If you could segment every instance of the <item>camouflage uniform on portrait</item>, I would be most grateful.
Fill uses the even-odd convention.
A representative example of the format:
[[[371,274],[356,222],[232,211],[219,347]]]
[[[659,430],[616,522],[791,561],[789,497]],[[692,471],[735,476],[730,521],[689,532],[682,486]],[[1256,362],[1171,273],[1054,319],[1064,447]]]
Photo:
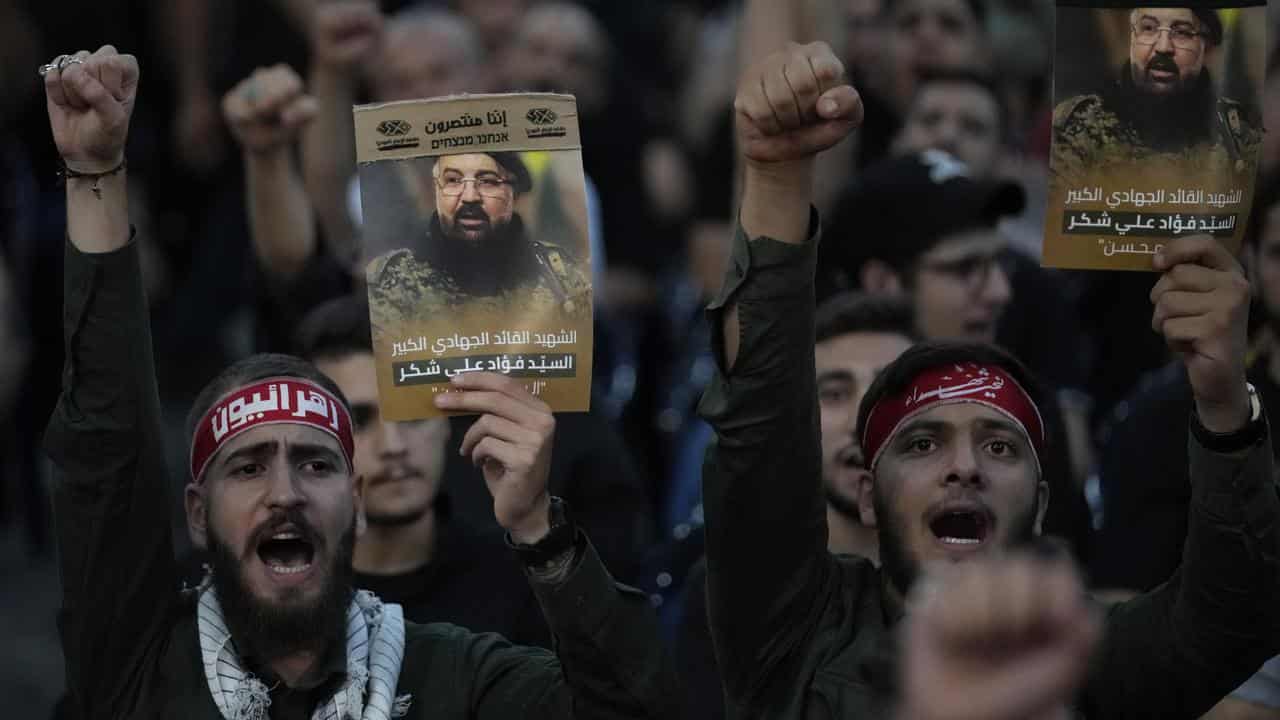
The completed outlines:
[[[532,181],[528,170],[516,152],[465,153],[437,158],[430,178],[436,189],[435,210],[418,242],[411,248],[395,249],[376,258],[367,269],[372,318],[377,327],[390,329],[462,309],[491,316],[528,316],[569,321],[589,317],[592,307],[590,274],[581,261],[565,247],[533,240],[529,235],[520,214],[515,212],[516,200],[531,189]]]
[[[1242,171],[1250,165],[1264,134],[1258,112],[1230,98],[1219,97],[1203,58],[1221,43],[1223,30],[1220,20],[1213,9],[1181,9],[1186,19],[1169,23],[1145,16],[1151,10],[1135,10],[1131,15],[1130,61],[1121,66],[1117,78],[1099,92],[1076,95],[1059,103],[1054,110],[1054,168],[1060,173],[1113,161],[1140,161],[1159,155],[1181,156],[1206,166]],[[1154,73],[1161,81],[1148,79]]]
[[[592,290],[589,276],[579,259],[561,248],[528,239],[529,258],[537,268],[519,283],[504,287],[491,287],[491,294],[478,294],[464,287],[453,275],[434,266],[428,261],[418,258],[412,249],[399,249],[379,257],[370,265],[367,277],[375,326],[394,327],[408,319],[425,318],[464,305],[468,308],[500,314],[515,312],[541,312],[552,309],[561,317],[570,319],[586,317],[592,306]],[[527,261],[518,264],[529,266]]]

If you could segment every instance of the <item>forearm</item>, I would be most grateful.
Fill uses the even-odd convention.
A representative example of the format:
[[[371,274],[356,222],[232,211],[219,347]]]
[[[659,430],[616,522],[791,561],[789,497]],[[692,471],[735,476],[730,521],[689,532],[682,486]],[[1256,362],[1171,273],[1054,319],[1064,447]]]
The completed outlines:
[[[809,218],[812,177],[810,161],[804,161],[790,173],[759,171],[749,167],[744,177],[740,218],[741,226],[749,238],[768,237],[784,242],[799,244],[804,242]],[[736,301],[726,308],[722,331],[726,367],[732,370],[737,360],[741,330]]]
[[[727,689],[742,702],[780,658],[774,649],[788,645],[786,638],[804,634],[815,610],[815,595],[820,592],[827,562],[825,512],[820,488],[819,443],[814,367],[814,239],[802,245],[738,234],[726,288],[710,313],[716,332],[724,315],[715,308],[721,303],[732,303],[738,312],[739,328],[740,350],[731,371],[724,358],[698,410],[717,432],[702,475],[706,528],[709,612]],[[748,202],[744,204],[744,227],[747,219]]]
[[[211,76],[208,63],[210,52],[209,42],[212,35],[210,24],[210,0],[172,0],[160,9],[165,25],[163,35],[168,41],[165,45],[174,68],[174,79],[179,97],[200,93],[211,93]]]
[[[354,133],[353,107],[355,95],[355,79],[342,72],[319,66],[311,74],[311,88],[318,104],[317,116],[302,131],[302,166],[306,191],[314,201],[325,237],[336,254],[345,261],[353,258],[356,229],[348,211],[347,192],[350,182],[356,173],[356,155]]]
[[[806,43],[815,37],[815,31],[811,3],[806,0],[792,0],[786,3],[775,0],[747,0],[742,23],[742,37],[739,56],[740,69],[744,69],[754,61],[785,48],[788,42]]]
[[[1275,599],[1280,593],[1280,533],[1269,438],[1265,437],[1242,453],[1215,454],[1200,446],[1193,436],[1189,442],[1192,497],[1181,567],[1165,585],[1110,609],[1104,650],[1093,664],[1084,703],[1093,716],[1197,718],[1247,679],[1280,648],[1280,620]],[[1126,670],[1137,663],[1147,669],[1138,675]]]
[[[146,304],[136,245],[129,243],[122,176],[100,179],[101,200],[88,187],[88,180],[68,180],[68,219],[71,243],[67,249],[64,306],[66,364],[63,390],[46,431],[45,448],[58,471],[54,500],[63,596],[60,622],[69,688],[81,697],[93,697],[104,715],[124,716],[133,675],[142,654],[152,649],[166,614],[160,610],[175,589],[160,414]]]
[[[554,645],[563,668],[568,690],[574,698],[575,717],[670,717],[675,699],[675,683],[671,662],[666,652],[654,612],[642,592],[615,582],[589,541],[581,534],[575,549],[544,570],[530,574],[530,583],[555,640]]]
[[[93,191],[95,180],[91,178],[67,178],[66,191],[68,234],[72,244],[81,252],[92,254],[114,252],[129,243],[130,235],[127,201],[127,182],[126,171],[122,170],[114,174],[97,178],[98,192]]]
[[[310,200],[295,170],[288,148],[283,147],[262,153],[245,153],[246,180],[251,231],[255,252],[261,265],[270,273],[286,277],[296,274],[315,253],[316,241],[315,223]]]
[[[1183,646],[1200,655],[1200,660],[1221,667],[1226,676],[1234,665],[1243,675],[1222,680],[1234,688],[1264,661],[1280,651],[1280,606],[1275,602],[1280,590],[1280,501],[1275,484],[1270,437],[1266,433],[1249,448],[1233,454],[1214,453],[1202,447],[1194,435],[1188,440],[1192,494],[1182,572],[1183,580],[1173,614]]]

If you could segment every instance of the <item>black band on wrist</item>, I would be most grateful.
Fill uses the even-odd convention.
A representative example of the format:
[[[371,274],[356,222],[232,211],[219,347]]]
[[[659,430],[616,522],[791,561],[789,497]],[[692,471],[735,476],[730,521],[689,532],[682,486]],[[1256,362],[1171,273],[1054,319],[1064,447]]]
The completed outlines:
[[[100,180],[104,177],[115,175],[127,169],[127,160],[123,159],[117,166],[109,170],[97,173],[86,173],[77,171],[71,168],[60,158],[58,175],[60,182],[64,184],[67,179],[93,179],[91,189],[100,199],[101,195]]]
[[[552,496],[548,511],[550,530],[547,535],[537,542],[532,544],[515,543],[507,532],[506,542],[517,554],[523,564],[530,568],[541,569],[552,563],[576,546],[578,539],[578,529],[570,518],[567,503],[560,498]]]

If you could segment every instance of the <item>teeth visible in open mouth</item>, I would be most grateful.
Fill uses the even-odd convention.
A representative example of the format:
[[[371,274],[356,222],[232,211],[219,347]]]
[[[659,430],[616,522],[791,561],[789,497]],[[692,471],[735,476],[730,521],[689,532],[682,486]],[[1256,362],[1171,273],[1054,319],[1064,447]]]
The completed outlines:
[[[292,574],[297,574],[306,571],[311,567],[311,563],[305,563],[306,564],[296,566],[268,565],[269,569],[274,573],[287,575]]]
[[[971,538],[941,537],[942,542],[946,544],[963,545],[976,545],[981,543],[980,539]]]
[[[296,532],[280,532],[271,536],[271,539],[276,540],[287,540],[300,539],[302,534]]]

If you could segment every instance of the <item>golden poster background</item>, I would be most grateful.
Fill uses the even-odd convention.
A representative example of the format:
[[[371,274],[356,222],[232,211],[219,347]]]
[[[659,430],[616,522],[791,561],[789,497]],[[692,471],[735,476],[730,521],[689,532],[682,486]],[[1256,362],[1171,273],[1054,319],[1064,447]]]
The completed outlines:
[[[478,370],[499,372],[518,378],[529,391],[558,411],[589,410],[592,363],[592,294],[585,185],[574,100],[571,96],[542,94],[468,96],[364,106],[355,110],[371,318],[382,416],[393,421],[441,416],[431,399],[451,389],[450,376]],[[486,156],[515,178],[527,176],[527,186],[509,182],[510,195],[498,203],[508,203],[514,222],[503,226],[518,243],[517,259],[499,252],[480,273],[497,277],[519,265],[519,282],[499,291],[471,292],[449,271],[447,243],[464,243],[444,230],[445,210],[437,216],[437,203],[458,203],[444,196],[431,170],[442,157],[456,163],[460,156]]]
[[[1089,112],[1107,105],[1107,86],[1115,83],[1129,57],[1131,8],[1058,7],[1058,40],[1055,52],[1055,118],[1043,252],[1044,266],[1083,269],[1151,270],[1154,250],[1178,236],[1209,232],[1235,252],[1242,242],[1251,207],[1260,145],[1261,130],[1259,105],[1265,64],[1265,6],[1217,9],[1223,28],[1222,45],[1203,56],[1215,96],[1231,100],[1217,105],[1216,127],[1236,144],[1201,142],[1183,150],[1159,152],[1113,139],[1122,134],[1108,112]]]

